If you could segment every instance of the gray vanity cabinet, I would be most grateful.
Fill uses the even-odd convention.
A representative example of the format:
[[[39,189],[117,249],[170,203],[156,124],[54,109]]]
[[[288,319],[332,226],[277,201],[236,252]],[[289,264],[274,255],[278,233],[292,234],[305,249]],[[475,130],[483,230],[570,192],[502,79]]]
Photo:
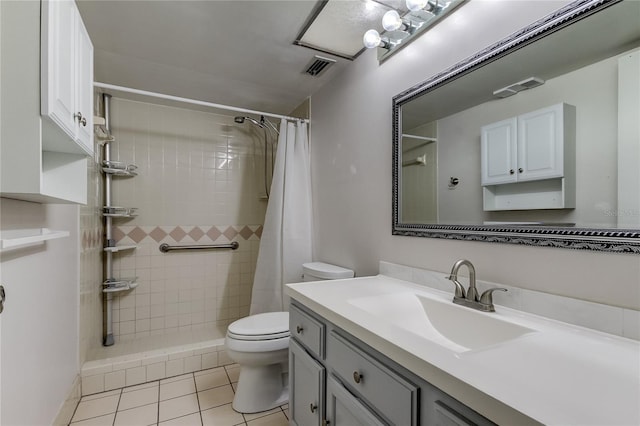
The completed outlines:
[[[326,424],[336,426],[384,426],[385,424],[374,415],[358,398],[353,395],[341,384],[334,377],[330,376],[327,380],[327,389]]]
[[[322,413],[322,407],[324,406],[325,382],[325,368],[310,355],[295,341],[291,339],[289,359],[290,367],[289,371],[290,389],[295,389],[295,392],[290,392],[289,410],[291,417],[291,425],[304,426],[321,425],[323,420]]]
[[[327,337],[327,352],[326,363],[345,388],[377,410],[378,414],[390,424],[403,425],[417,425],[418,387],[369,355],[364,351],[350,342],[337,330],[332,330]]]
[[[420,426],[434,425],[445,426],[493,425],[493,423],[365,344],[306,308],[293,301],[290,308],[290,328],[291,334],[289,367],[291,424],[299,426],[375,426],[379,425]]]

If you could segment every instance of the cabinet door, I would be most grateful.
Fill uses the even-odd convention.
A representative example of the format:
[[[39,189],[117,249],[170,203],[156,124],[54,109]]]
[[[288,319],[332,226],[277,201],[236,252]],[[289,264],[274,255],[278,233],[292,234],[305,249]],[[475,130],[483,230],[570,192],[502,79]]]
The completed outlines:
[[[323,366],[315,360],[297,343],[293,340],[290,341],[289,364],[290,396],[289,407],[291,417],[290,421],[292,425],[305,426],[321,425],[324,408],[324,382],[325,370]]]
[[[380,426],[385,425],[375,415],[354,396],[332,377],[329,377],[327,381],[327,416],[328,424],[334,426]]]
[[[526,181],[563,177],[563,103],[518,116],[518,181]]]
[[[77,111],[74,112],[82,116],[78,119],[76,127],[77,131],[77,141],[86,152],[91,156],[93,152],[93,47],[87,31],[77,10],[76,11],[77,16],[76,23],[77,34],[76,53],[76,70],[77,74],[76,85],[76,98],[75,103]]]
[[[517,134],[516,130],[517,122],[516,118],[512,118],[481,127],[481,182],[482,186],[516,182],[517,178],[516,168],[517,158],[517,149],[516,142]]]
[[[407,426],[413,426],[418,424],[418,397],[419,391],[417,386],[372,356],[371,352],[366,352],[355,344],[353,339],[340,334],[333,330],[327,338],[327,365],[332,373],[355,395],[360,398],[373,408],[379,417],[392,424]]]
[[[47,64],[45,77],[47,82],[43,85],[42,102],[42,114],[48,116],[72,138],[74,138],[76,125],[75,116],[75,34],[77,14],[75,3],[70,0],[51,0],[43,2],[43,19],[46,25],[42,35],[43,63]]]

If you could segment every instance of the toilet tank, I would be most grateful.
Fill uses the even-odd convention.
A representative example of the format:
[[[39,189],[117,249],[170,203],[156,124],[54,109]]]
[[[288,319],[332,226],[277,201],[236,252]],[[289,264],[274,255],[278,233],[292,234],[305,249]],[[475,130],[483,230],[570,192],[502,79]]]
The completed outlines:
[[[311,281],[328,280],[350,278],[354,278],[354,271],[346,268],[321,262],[312,262],[303,264],[303,281]]]

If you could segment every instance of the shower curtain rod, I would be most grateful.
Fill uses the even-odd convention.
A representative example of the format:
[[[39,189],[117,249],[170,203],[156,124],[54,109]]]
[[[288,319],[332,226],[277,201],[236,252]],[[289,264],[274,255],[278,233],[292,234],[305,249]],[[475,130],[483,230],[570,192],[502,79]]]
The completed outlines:
[[[97,82],[93,82],[94,87],[110,90],[115,90],[135,94],[163,99],[220,109],[251,114],[268,116],[268,117],[284,119],[294,121],[301,121],[306,123],[310,123],[308,119],[293,117],[271,113],[252,110],[248,109],[213,103],[197,100],[170,95],[147,91],[132,88]]]

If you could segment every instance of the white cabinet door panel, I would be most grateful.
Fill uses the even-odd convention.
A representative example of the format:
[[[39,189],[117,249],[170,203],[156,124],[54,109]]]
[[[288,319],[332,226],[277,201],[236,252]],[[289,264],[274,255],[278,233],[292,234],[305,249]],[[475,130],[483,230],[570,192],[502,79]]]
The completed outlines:
[[[515,182],[517,178],[515,171],[517,159],[517,149],[516,145],[517,129],[516,118],[512,118],[482,127],[481,137],[482,171],[481,182],[483,186],[505,183]]]
[[[563,125],[562,121],[563,115],[562,103],[554,106],[519,116],[517,125],[518,131],[518,181],[536,180],[559,177],[563,177]]]
[[[51,151],[93,155],[93,47],[74,0],[47,0],[42,2],[41,73],[41,115],[59,128],[62,132],[48,132],[44,138],[45,150]]]
[[[43,19],[47,19],[47,32],[42,36],[48,38],[48,45],[43,42],[43,48],[47,47],[47,72],[49,76],[47,89],[43,94],[43,114],[47,115],[71,137],[75,134],[75,66],[75,27],[76,15],[75,4],[68,0],[55,0],[42,3],[44,8],[48,8],[48,13],[43,13]]]
[[[75,103],[77,107],[76,113],[81,115],[77,125],[77,141],[89,155],[93,152],[93,51],[93,47],[87,31],[81,19],[79,17],[76,21],[77,29],[76,64],[77,76],[76,99]]]

